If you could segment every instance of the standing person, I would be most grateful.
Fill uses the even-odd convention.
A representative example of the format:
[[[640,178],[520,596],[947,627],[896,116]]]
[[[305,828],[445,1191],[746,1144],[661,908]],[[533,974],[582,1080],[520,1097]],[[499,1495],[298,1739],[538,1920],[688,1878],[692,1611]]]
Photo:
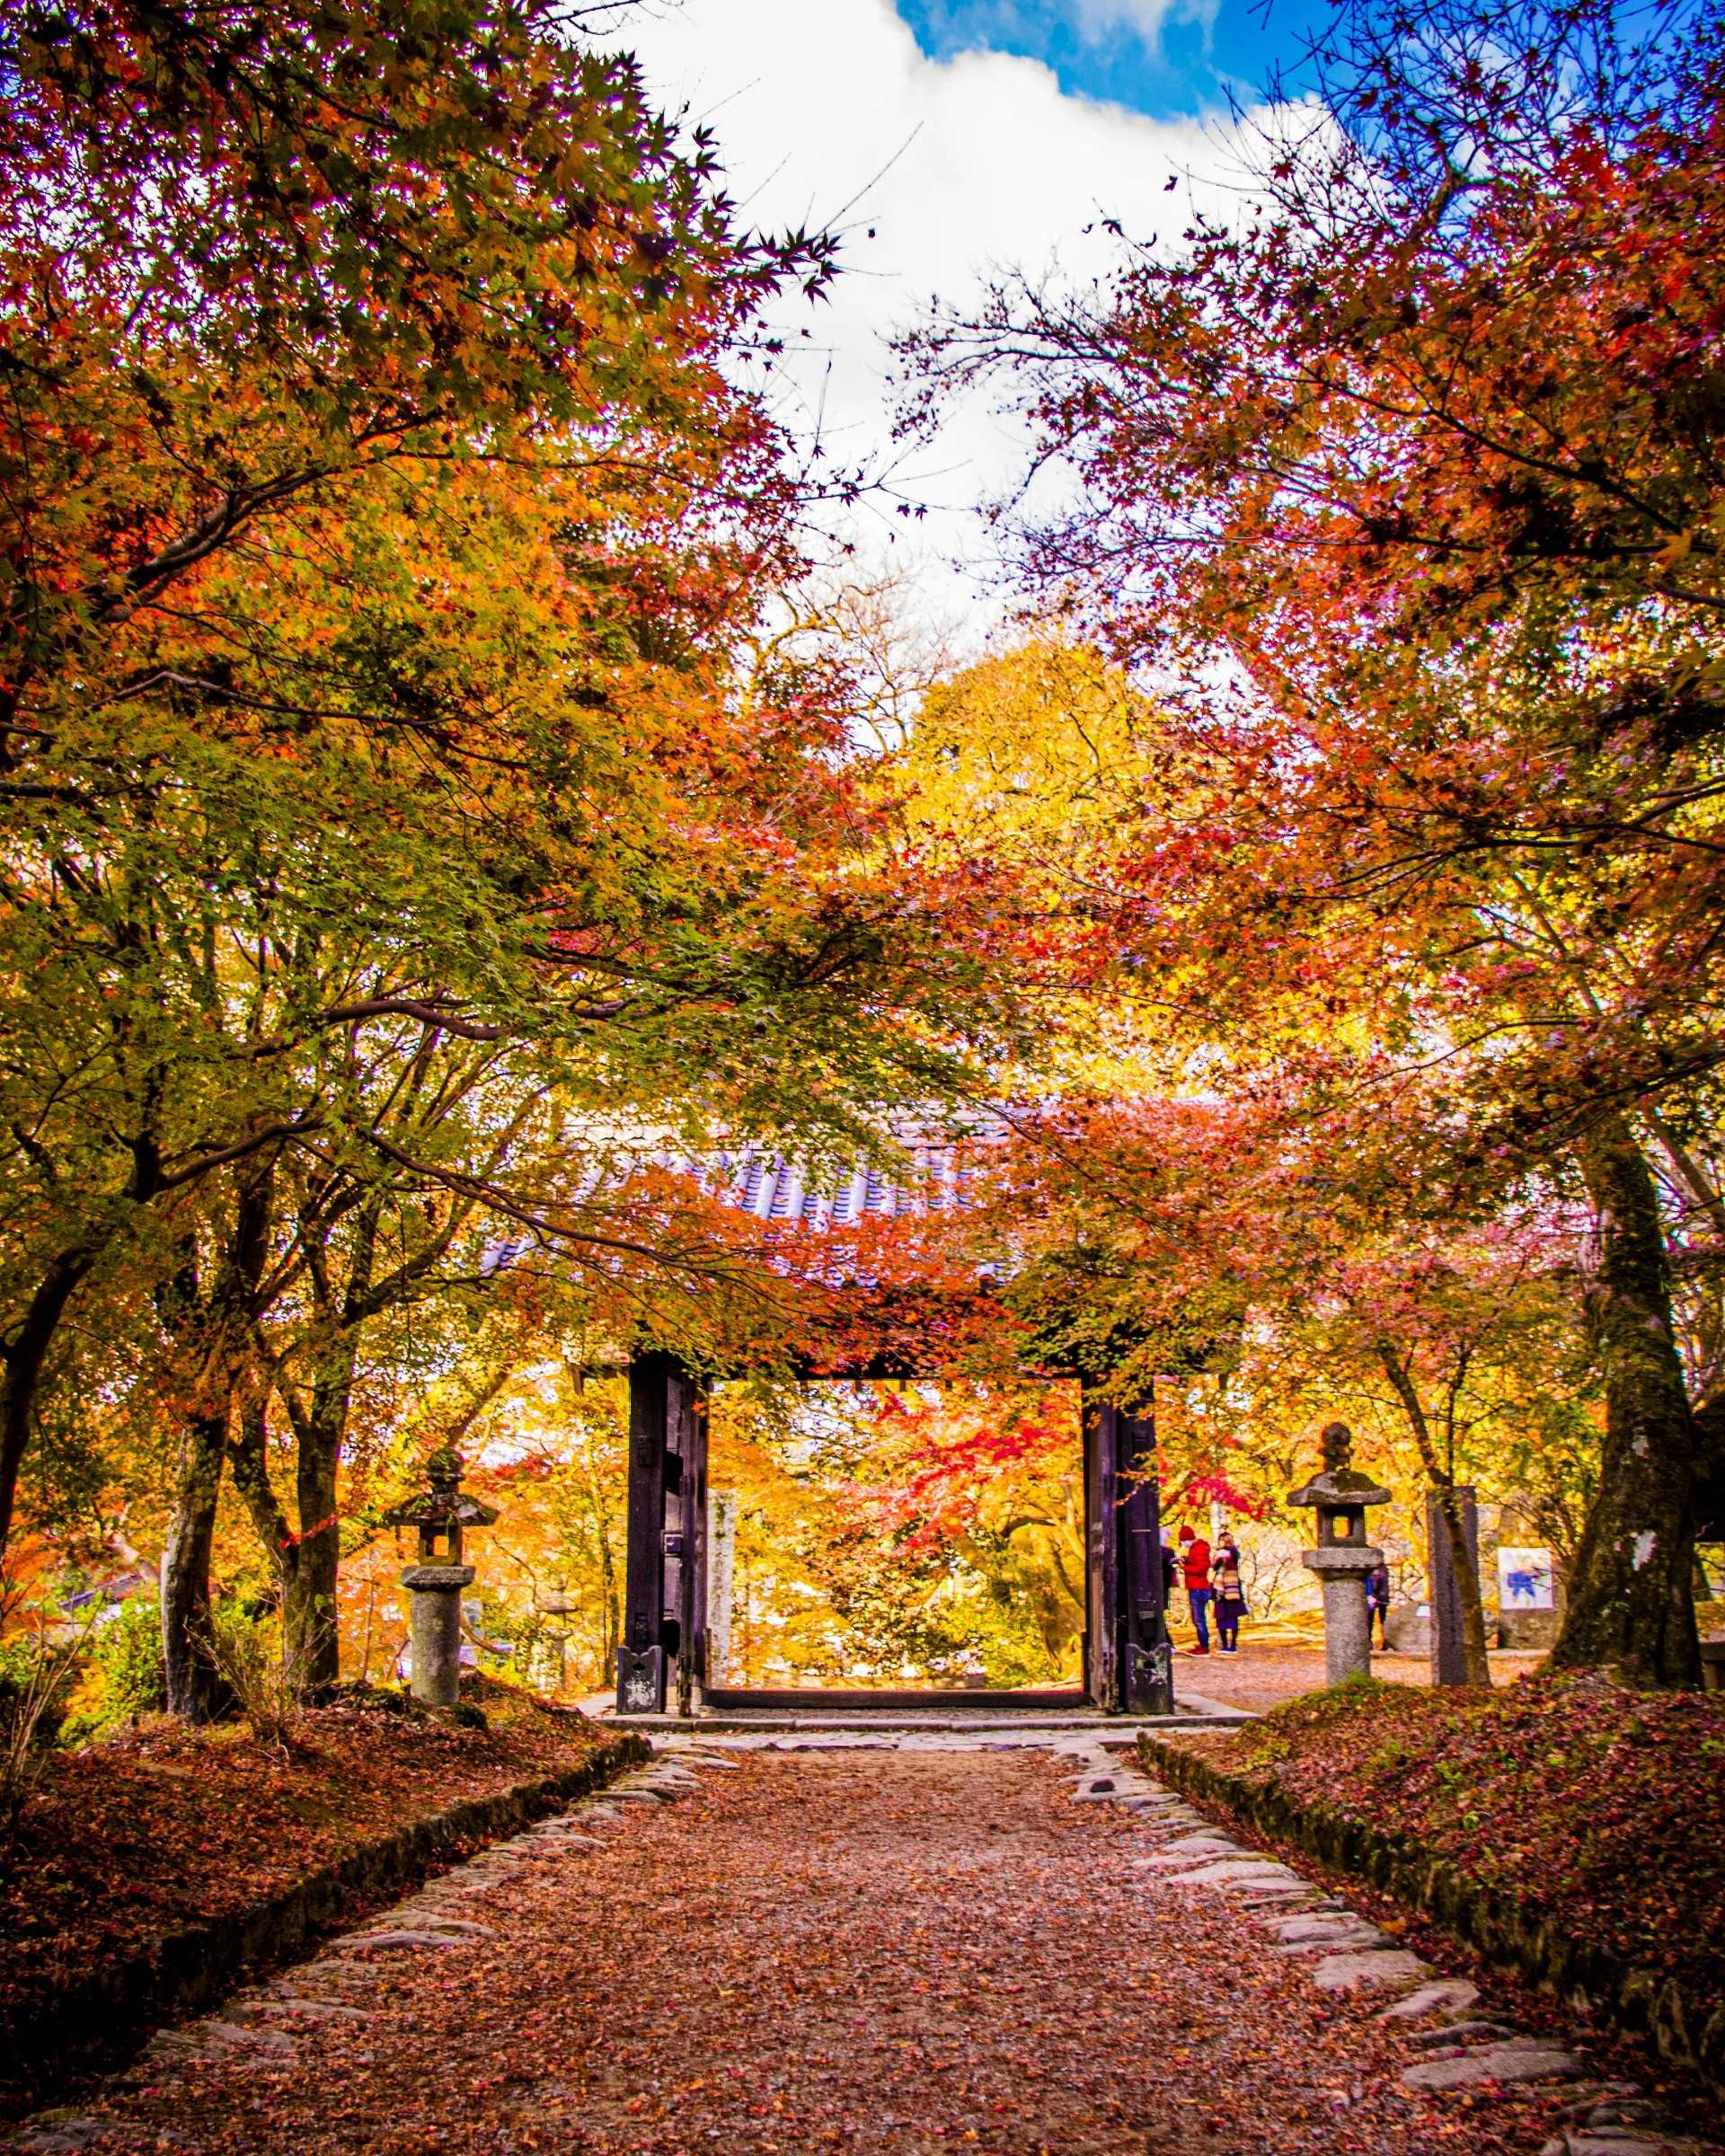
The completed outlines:
[[[1367,1574],[1366,1583],[1368,1618],[1367,1630],[1367,1646],[1371,1646],[1371,1630],[1374,1618],[1377,1620],[1381,1648],[1388,1651],[1387,1620],[1391,1592],[1391,1578],[1387,1564],[1381,1562]]]
[[[1239,1624],[1242,1617],[1249,1613],[1241,1567],[1241,1555],[1233,1533],[1225,1531],[1220,1536],[1213,1564],[1216,1621],[1219,1648],[1225,1655],[1238,1652]]]
[[[1179,1563],[1170,1540],[1164,1533],[1160,1542],[1160,1560],[1162,1570],[1162,1609],[1164,1618],[1173,1607],[1179,1578]]]
[[[1196,1644],[1187,1652],[1206,1657],[1209,1652],[1208,1610],[1211,1599],[1210,1577],[1210,1546],[1207,1539],[1195,1534],[1190,1526],[1181,1526],[1179,1536],[1182,1569],[1191,1618],[1197,1637]]]

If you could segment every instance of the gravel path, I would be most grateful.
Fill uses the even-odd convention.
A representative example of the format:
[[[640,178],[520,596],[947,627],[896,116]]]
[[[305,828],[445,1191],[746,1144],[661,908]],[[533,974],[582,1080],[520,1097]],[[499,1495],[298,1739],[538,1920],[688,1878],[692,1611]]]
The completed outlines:
[[[1407,2087],[1402,2071],[1423,2055],[1412,2024],[1377,2020],[1385,1994],[1321,1993],[1309,1957],[1278,1952],[1263,1902],[1171,1883],[1172,1816],[1073,1798],[1076,1760],[1033,1751],[947,1750],[913,1739],[902,1749],[733,1753],[730,1767],[658,1769],[660,1785],[589,1805],[489,1853],[192,2028],[159,2038],[137,2067],[76,2114],[39,2118],[17,2144],[40,2152],[376,2152],[549,2151],[565,2156],[974,2151],[991,2156],[1366,2152],[1374,2156],[1540,2150],[1574,2090],[1551,2087],[1440,2094]]]

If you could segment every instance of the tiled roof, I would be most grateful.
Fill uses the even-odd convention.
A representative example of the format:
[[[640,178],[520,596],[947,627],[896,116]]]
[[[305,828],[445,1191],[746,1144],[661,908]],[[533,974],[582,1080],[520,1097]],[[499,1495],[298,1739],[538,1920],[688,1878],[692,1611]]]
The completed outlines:
[[[867,1218],[895,1218],[950,1211],[960,1206],[975,1170],[963,1163],[956,1145],[919,1144],[907,1148],[911,1162],[901,1179],[890,1179],[879,1171],[860,1164],[836,1178],[812,1176],[796,1162],[751,1148],[694,1166],[694,1178],[703,1189],[763,1221],[799,1224],[818,1230],[853,1225]]]
[[[953,1118],[902,1122],[892,1135],[905,1164],[893,1175],[860,1162],[847,1170],[818,1173],[792,1157],[750,1144],[696,1159],[664,1160],[663,1163],[691,1174],[703,1190],[763,1221],[799,1224],[818,1231],[853,1226],[865,1220],[916,1217],[960,1209],[975,1178],[977,1148],[998,1145],[1011,1134],[1007,1120],[990,1109]]]
[[[797,1224],[818,1233],[850,1227],[870,1219],[915,1218],[961,1209],[976,1172],[971,1156],[975,1146],[1000,1144],[1010,1133],[1004,1118],[987,1114],[970,1118],[961,1128],[922,1126],[895,1135],[907,1166],[893,1177],[860,1162],[845,1171],[819,1173],[792,1159],[752,1144],[697,1156],[659,1144],[614,1153],[590,1171],[582,1195],[590,1197],[624,1184],[631,1168],[648,1166],[688,1177],[701,1191],[765,1223]],[[481,1277],[489,1277],[515,1265],[532,1245],[532,1237],[514,1235],[489,1243],[480,1261]]]

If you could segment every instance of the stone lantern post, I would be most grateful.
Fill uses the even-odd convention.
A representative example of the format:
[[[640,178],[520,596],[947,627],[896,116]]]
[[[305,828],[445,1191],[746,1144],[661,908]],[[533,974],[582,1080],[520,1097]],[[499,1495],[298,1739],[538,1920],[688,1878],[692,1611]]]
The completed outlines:
[[[463,1459],[451,1446],[435,1450],[426,1462],[429,1489],[406,1498],[381,1516],[385,1525],[414,1527],[419,1534],[418,1561],[403,1569],[402,1581],[411,1593],[411,1696],[428,1706],[450,1707],[457,1703],[460,1669],[460,1596],[476,1575],[463,1560],[463,1529],[492,1524],[497,1512],[459,1489]]]
[[[1322,1431],[1322,1471],[1302,1489],[1289,1494],[1289,1504],[1316,1508],[1318,1547],[1302,1552],[1302,1562],[1320,1577],[1323,1591],[1327,1683],[1333,1685],[1356,1674],[1369,1674],[1371,1664],[1370,1625],[1366,1590],[1366,1577],[1384,1560],[1382,1551],[1367,1543],[1366,1507],[1390,1502],[1392,1494],[1351,1467],[1352,1436],[1347,1427],[1337,1421]]]

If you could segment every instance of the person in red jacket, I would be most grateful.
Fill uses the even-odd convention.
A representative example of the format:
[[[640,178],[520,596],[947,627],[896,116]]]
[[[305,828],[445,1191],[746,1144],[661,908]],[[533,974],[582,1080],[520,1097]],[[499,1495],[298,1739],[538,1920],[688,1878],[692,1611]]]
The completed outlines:
[[[1196,1534],[1189,1525],[1180,1529],[1181,1558],[1190,1613],[1197,1638],[1196,1645],[1187,1651],[1194,1655],[1209,1654],[1208,1613],[1211,1598],[1210,1577],[1211,1553],[1208,1540]]]

